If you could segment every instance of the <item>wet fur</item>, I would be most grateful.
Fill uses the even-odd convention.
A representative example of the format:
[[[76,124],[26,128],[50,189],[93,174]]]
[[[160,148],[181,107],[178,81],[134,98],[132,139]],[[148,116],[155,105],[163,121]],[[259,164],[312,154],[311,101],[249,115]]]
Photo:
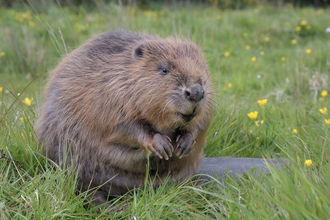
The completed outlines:
[[[77,168],[79,188],[84,191],[90,188],[101,186],[95,195],[96,204],[104,203],[109,195],[121,195],[134,187],[140,187],[144,184],[148,159],[150,163],[149,175],[156,187],[168,176],[178,181],[183,181],[198,171],[203,155],[207,129],[211,120],[212,110],[211,96],[212,87],[206,62],[196,45],[188,41],[172,38],[165,39],[121,30],[104,33],[93,38],[80,47],[69,54],[50,74],[44,95],[44,102],[40,111],[36,125],[37,134],[44,147],[43,153],[49,158],[60,165],[73,165]],[[190,148],[181,160],[175,153],[167,160],[158,157],[151,153],[146,146],[155,141],[155,134],[161,134],[160,140],[165,141],[164,134],[171,138],[170,144],[175,150],[177,139]],[[196,83],[201,84],[205,92],[205,97],[193,106],[189,100],[185,100],[182,95],[184,88]],[[194,114],[194,118],[187,122],[177,113]],[[159,74],[164,66],[170,71],[165,75]],[[189,144],[193,139],[195,143]]]

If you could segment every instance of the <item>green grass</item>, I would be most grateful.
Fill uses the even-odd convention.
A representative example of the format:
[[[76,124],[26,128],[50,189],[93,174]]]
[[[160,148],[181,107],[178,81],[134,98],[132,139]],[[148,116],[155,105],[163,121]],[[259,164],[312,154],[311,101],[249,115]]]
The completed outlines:
[[[325,28],[330,25],[330,10],[284,8],[280,9],[264,7],[246,9],[241,11],[219,10],[212,8],[165,8],[160,11],[144,11],[133,8],[122,8],[116,5],[104,5],[100,4],[97,11],[90,11],[80,8],[75,10],[49,5],[45,11],[35,10],[33,5],[26,8],[0,9],[0,67],[0,85],[3,89],[0,94],[0,219],[133,219],[323,219],[330,219],[330,150],[329,127],[325,122],[330,116],[321,114],[318,109],[326,107],[330,110],[329,96],[321,97],[321,90],[329,91],[330,35],[325,33]],[[42,158],[33,128],[47,74],[65,55],[92,36],[102,32],[122,28],[159,35],[163,37],[174,35],[190,38],[202,48],[208,61],[216,94],[215,99],[215,112],[209,132],[205,155],[212,156],[287,158],[290,162],[289,168],[282,170],[271,170],[271,174],[264,176],[246,175],[238,182],[228,177],[224,182],[204,186],[185,183],[178,185],[168,182],[155,191],[146,187],[112,201],[117,207],[124,206],[129,207],[118,213],[96,212],[94,208],[86,209],[85,194],[75,195],[75,174],[55,167]],[[254,121],[247,116],[251,111],[258,111],[258,118]],[[259,106],[256,101],[265,98],[269,99],[265,106]],[[314,162],[311,167],[303,165],[308,158]],[[32,99],[31,106],[26,105],[25,98]],[[295,30],[297,26],[301,27],[300,31]],[[297,130],[296,134],[291,133],[293,129]],[[311,53],[305,53],[310,48]]]

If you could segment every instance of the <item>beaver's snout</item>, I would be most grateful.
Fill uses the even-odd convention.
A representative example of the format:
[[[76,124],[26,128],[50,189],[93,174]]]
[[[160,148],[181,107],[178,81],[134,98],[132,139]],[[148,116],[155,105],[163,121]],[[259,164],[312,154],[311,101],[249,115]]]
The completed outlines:
[[[195,101],[197,102],[204,98],[204,91],[203,87],[199,84],[195,84],[185,89],[184,94],[184,95],[187,99],[191,101]]]

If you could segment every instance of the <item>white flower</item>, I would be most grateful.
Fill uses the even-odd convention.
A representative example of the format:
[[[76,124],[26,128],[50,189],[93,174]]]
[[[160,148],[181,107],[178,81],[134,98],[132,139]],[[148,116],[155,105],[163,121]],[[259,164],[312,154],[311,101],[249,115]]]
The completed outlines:
[[[327,27],[325,31],[326,33],[330,33],[330,27]]]

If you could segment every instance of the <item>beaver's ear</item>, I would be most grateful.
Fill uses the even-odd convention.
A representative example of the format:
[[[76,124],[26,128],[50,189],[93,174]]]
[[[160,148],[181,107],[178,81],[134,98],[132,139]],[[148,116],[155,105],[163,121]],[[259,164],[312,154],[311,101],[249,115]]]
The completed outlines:
[[[137,48],[136,47],[133,54],[133,58],[135,59],[138,59],[142,57],[145,51],[144,52],[145,48],[145,44],[144,43],[140,44]]]

